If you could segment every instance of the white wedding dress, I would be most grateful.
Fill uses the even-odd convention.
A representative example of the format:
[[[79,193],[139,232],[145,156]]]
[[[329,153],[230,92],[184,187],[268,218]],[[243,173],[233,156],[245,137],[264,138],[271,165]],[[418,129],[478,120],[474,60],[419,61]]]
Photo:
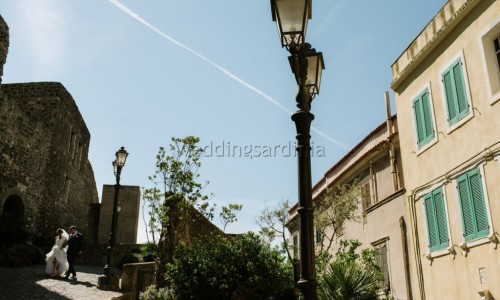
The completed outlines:
[[[65,242],[68,241],[68,234],[63,229],[63,233],[60,238],[57,235],[55,239],[55,244],[50,252],[46,256],[46,265],[45,272],[49,275],[61,275],[68,270],[69,264],[67,260],[67,256],[66,252],[68,247],[67,248],[67,244],[64,248],[62,247]],[[54,261],[57,261],[57,267],[55,270],[55,265]]]

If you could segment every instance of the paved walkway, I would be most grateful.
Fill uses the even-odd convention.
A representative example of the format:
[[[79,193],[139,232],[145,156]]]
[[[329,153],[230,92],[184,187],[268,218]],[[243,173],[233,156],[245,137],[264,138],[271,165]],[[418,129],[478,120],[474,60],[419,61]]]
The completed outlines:
[[[121,293],[117,292],[99,290],[97,287],[97,277],[102,274],[103,268],[99,267],[75,265],[77,276],[76,280],[67,280],[62,277],[51,277],[45,274],[44,269],[45,265],[35,265],[31,266],[18,268],[12,268],[0,267],[0,299],[8,300],[13,299],[61,300],[74,299],[94,300],[113,299],[122,295]]]

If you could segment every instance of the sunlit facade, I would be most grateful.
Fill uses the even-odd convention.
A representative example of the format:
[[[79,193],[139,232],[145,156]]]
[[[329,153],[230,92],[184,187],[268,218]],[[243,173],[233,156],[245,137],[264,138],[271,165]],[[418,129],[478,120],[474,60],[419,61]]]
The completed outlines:
[[[410,233],[411,275],[414,299],[494,299],[500,298],[500,253],[497,248],[499,239],[498,232],[500,225],[500,138],[500,2],[488,0],[449,0],[395,62],[392,66],[393,81],[390,86],[395,92],[402,160],[406,191]]]

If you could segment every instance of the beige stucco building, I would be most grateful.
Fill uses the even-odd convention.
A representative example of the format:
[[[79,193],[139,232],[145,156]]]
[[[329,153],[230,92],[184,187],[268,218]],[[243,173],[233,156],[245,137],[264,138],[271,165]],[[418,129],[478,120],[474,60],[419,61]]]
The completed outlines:
[[[390,86],[395,92],[402,160],[406,191],[411,241],[411,275],[414,299],[500,299],[500,252],[498,248],[500,219],[500,1],[490,0],[449,0],[401,55],[392,66],[393,81]]]
[[[313,188],[313,202],[321,201],[324,194],[327,189],[355,181],[360,185],[362,190],[356,214],[358,219],[345,222],[336,232],[333,245],[328,251],[333,255],[337,252],[340,240],[348,240],[352,239],[362,241],[362,248],[374,248],[379,250],[378,262],[384,273],[384,289],[397,299],[410,299],[409,294],[411,290],[408,279],[409,268],[407,251],[405,206],[404,185],[400,161],[400,157],[397,118],[393,116],[372,131],[340,160],[326,172],[324,176]],[[290,242],[296,254],[299,250],[298,216],[295,205],[290,211],[289,229],[291,233]],[[316,244],[317,250],[321,248],[321,243],[326,244],[330,243],[327,237],[333,236],[330,227],[330,231],[323,235],[316,232]]]

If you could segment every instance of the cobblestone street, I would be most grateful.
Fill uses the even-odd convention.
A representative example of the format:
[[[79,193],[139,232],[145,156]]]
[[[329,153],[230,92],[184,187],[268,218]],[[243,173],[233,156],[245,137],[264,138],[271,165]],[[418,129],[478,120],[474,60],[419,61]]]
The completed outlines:
[[[94,300],[109,299],[113,299],[122,295],[121,293],[117,292],[99,290],[97,287],[97,278],[102,272],[102,267],[84,266],[79,265],[75,266],[77,273],[77,280],[67,280],[62,277],[51,277],[45,274],[44,269],[45,265],[35,265],[31,266],[18,268],[12,268],[0,267],[0,299],[10,300],[11,299],[45,299],[49,300],[78,299]]]

